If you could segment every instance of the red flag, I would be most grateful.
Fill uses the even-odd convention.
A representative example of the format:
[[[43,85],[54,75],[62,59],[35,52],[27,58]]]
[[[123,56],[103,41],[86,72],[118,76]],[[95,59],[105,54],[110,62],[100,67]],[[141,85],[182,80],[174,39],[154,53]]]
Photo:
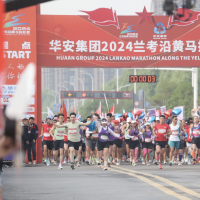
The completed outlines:
[[[173,25],[184,26],[186,26],[192,24],[197,20],[198,20],[198,15],[200,15],[200,12],[195,11],[188,9],[179,8],[176,10],[177,14],[176,16],[172,15],[169,18],[168,25],[167,29],[168,28]]]
[[[102,26],[108,26],[113,25],[117,27],[117,29],[121,29],[120,28],[118,20],[116,13],[116,11],[113,11],[112,8],[98,8],[98,9],[91,11],[82,11],[80,12],[84,12],[89,15],[88,19],[92,21],[95,24]]]
[[[115,112],[115,107],[113,103],[113,106],[109,112],[109,114],[110,112],[113,116]]]
[[[98,110],[96,112],[101,118],[102,114],[101,102],[100,102]]]
[[[67,111],[64,101],[63,96],[61,99],[61,104],[59,113],[63,113],[64,115],[64,121],[66,121],[67,115]]]

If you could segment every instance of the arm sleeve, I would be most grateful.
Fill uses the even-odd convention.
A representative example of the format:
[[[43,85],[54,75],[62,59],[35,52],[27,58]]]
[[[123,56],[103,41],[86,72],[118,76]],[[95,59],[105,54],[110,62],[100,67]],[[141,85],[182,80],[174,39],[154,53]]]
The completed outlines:
[[[114,136],[117,137],[119,137],[119,135],[114,132],[109,128],[108,129],[109,133]]]
[[[127,138],[132,139],[133,139],[134,136],[130,136],[128,132],[127,133]]]
[[[188,136],[186,132],[184,138],[185,136],[185,138],[186,140]]]
[[[101,132],[101,128],[102,128],[100,124],[95,120],[96,126],[98,128],[98,132]]]

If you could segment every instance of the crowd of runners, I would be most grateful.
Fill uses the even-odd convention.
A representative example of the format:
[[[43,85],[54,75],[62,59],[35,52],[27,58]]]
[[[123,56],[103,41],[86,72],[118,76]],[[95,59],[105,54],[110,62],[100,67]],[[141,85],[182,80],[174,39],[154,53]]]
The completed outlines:
[[[45,123],[39,136],[43,138],[43,161],[47,166],[54,165],[58,165],[58,169],[62,169],[64,165],[68,165],[68,163],[73,170],[76,164],[79,167],[84,164],[89,165],[96,165],[106,170],[113,165],[120,165],[123,161],[136,166],[139,161],[144,165],[150,166],[151,163],[159,166],[159,169],[162,169],[162,164],[177,165],[187,164],[189,165],[199,163],[200,153],[200,127],[198,114],[192,118],[179,121],[177,116],[166,119],[165,115],[161,115],[152,121],[144,119],[135,119],[122,115],[122,117],[114,116],[110,113],[107,113],[106,118],[100,118],[98,114],[94,113],[87,117],[87,119],[81,120],[80,114],[78,117],[75,113],[71,113],[64,122],[64,115],[60,113],[52,118],[54,119],[47,118]]]

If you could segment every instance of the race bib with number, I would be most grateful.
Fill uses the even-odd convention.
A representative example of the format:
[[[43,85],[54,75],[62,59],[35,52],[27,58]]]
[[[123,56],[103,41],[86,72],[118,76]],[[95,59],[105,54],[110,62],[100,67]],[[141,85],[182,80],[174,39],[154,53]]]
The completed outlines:
[[[133,137],[132,141],[133,140],[134,141],[138,140],[138,137]]]
[[[44,137],[50,137],[50,134],[48,133],[44,133]]]
[[[193,133],[194,137],[199,137],[199,133],[200,135],[199,130],[193,130]]]
[[[145,138],[145,142],[150,143],[152,141],[151,138]]]
[[[96,134],[92,134],[92,138],[98,138],[98,133],[94,133]]]
[[[64,132],[62,131],[57,131],[57,136],[59,137],[63,137],[64,136]]]
[[[70,128],[72,129],[68,129],[68,133],[71,134],[76,134],[77,133],[76,128]]]
[[[101,135],[100,139],[103,140],[108,140],[108,136],[106,135]]]
[[[172,135],[178,135],[179,133],[179,131],[178,130],[174,130],[173,132],[172,130]]]

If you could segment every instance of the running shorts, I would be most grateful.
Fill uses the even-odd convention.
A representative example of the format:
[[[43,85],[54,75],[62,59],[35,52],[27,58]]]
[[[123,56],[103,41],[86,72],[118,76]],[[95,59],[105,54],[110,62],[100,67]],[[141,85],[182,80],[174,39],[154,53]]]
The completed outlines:
[[[64,140],[57,140],[55,141],[54,142],[54,150],[58,150],[58,148],[64,148]]]
[[[187,142],[187,147],[190,147],[192,150],[192,142]]]
[[[122,148],[122,140],[118,139],[115,139],[114,141],[114,145],[118,146],[116,147],[118,148]]]
[[[179,150],[180,149],[184,149],[186,146],[186,142],[180,142]]]
[[[47,145],[47,149],[49,150],[52,150],[53,148],[53,141],[45,140],[43,140],[43,145]]]
[[[64,144],[68,144],[68,141],[64,141]]]
[[[153,145],[150,141],[150,143],[143,142],[142,145],[142,149],[145,149],[143,148],[148,149],[153,149]]]
[[[195,144],[198,149],[200,149],[200,138],[194,138],[193,136],[192,140],[192,144]]]
[[[179,149],[180,145],[180,141],[170,141],[170,147],[174,147],[174,149]]]
[[[129,147],[131,149],[139,148],[140,145],[139,140],[134,141],[130,140]]]
[[[98,151],[101,151],[105,148],[109,148],[109,141],[103,142],[102,142],[98,140],[97,145],[98,143],[97,149],[98,147]]]
[[[89,146],[93,152],[95,149],[96,146],[97,148],[97,140],[88,140],[87,138],[86,142],[86,146]]]
[[[82,152],[85,152],[86,147],[84,142],[83,144],[82,142]]]
[[[79,146],[82,146],[82,142],[81,141],[77,142],[73,142],[69,140],[68,141],[68,148],[73,147],[74,147],[75,150],[79,150]]]
[[[114,142],[115,141],[109,141],[109,146],[113,146]]]
[[[125,139],[125,142],[128,146],[130,142],[130,139]]]
[[[160,146],[161,148],[165,148],[166,144],[167,146],[167,141],[156,141],[156,146]]]
[[[122,148],[125,148],[126,143],[122,141]]]

